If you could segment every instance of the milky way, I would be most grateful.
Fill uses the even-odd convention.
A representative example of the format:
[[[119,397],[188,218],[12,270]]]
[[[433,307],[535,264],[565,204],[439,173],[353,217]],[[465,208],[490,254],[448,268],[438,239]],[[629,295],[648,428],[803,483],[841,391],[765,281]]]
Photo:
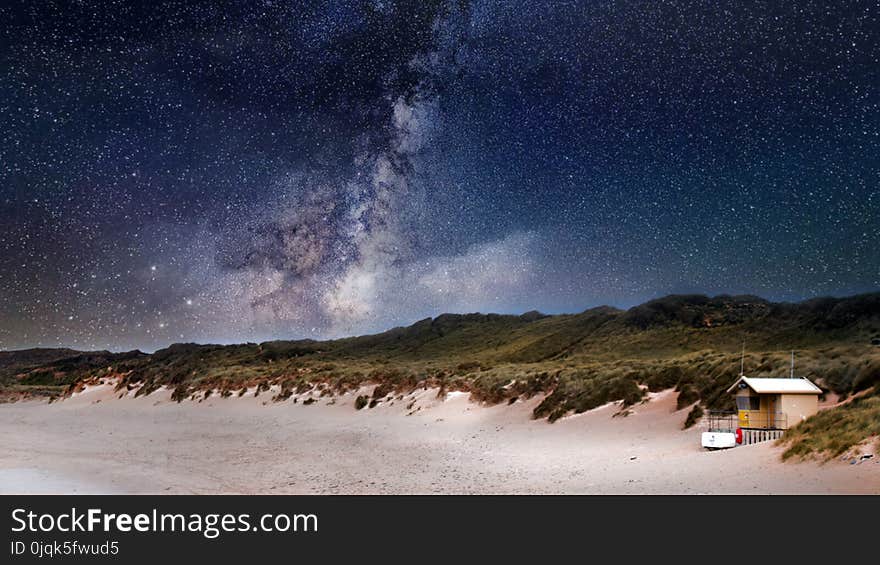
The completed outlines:
[[[611,2],[313,2],[141,3],[88,2],[3,4],[0,87],[0,348],[65,345],[79,348],[152,349],[178,341],[235,342],[285,338],[323,338],[378,331],[444,312],[571,312],[606,303],[624,307],[667,293],[750,293],[782,301],[869,291],[880,288],[880,23],[876,3]]]

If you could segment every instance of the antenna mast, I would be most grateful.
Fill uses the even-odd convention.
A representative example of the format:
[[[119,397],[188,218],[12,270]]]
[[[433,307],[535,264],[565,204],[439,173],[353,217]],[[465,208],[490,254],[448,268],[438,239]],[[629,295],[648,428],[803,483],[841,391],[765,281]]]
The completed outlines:
[[[744,341],[742,346],[741,363],[741,369],[740,376],[744,376],[744,355],[745,343]]]
[[[791,353],[791,360],[790,377],[794,379],[794,350],[792,350]]]

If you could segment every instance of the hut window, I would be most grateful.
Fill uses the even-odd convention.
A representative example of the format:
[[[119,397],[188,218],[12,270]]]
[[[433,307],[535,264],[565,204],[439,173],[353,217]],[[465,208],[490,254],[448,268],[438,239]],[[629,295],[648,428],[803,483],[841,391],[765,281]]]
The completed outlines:
[[[760,410],[760,397],[754,396],[737,396],[736,401],[738,410]]]

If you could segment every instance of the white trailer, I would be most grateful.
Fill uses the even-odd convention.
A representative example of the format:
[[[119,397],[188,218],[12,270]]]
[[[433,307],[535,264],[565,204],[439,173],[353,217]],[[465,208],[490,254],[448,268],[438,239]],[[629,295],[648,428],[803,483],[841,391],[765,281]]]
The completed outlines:
[[[741,431],[738,430],[735,413],[731,412],[723,412],[709,411],[707,420],[708,424],[708,430],[701,433],[701,444],[704,449],[723,449],[735,447],[739,443],[741,443]]]

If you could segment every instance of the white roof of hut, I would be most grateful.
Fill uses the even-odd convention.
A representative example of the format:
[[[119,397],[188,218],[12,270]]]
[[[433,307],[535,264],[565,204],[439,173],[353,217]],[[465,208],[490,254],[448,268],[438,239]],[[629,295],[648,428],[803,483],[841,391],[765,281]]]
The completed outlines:
[[[740,376],[737,380],[727,391],[729,393],[735,391],[740,383],[744,383],[755,392],[759,394],[821,394],[822,390],[808,379],[804,378],[752,378],[744,376]]]

